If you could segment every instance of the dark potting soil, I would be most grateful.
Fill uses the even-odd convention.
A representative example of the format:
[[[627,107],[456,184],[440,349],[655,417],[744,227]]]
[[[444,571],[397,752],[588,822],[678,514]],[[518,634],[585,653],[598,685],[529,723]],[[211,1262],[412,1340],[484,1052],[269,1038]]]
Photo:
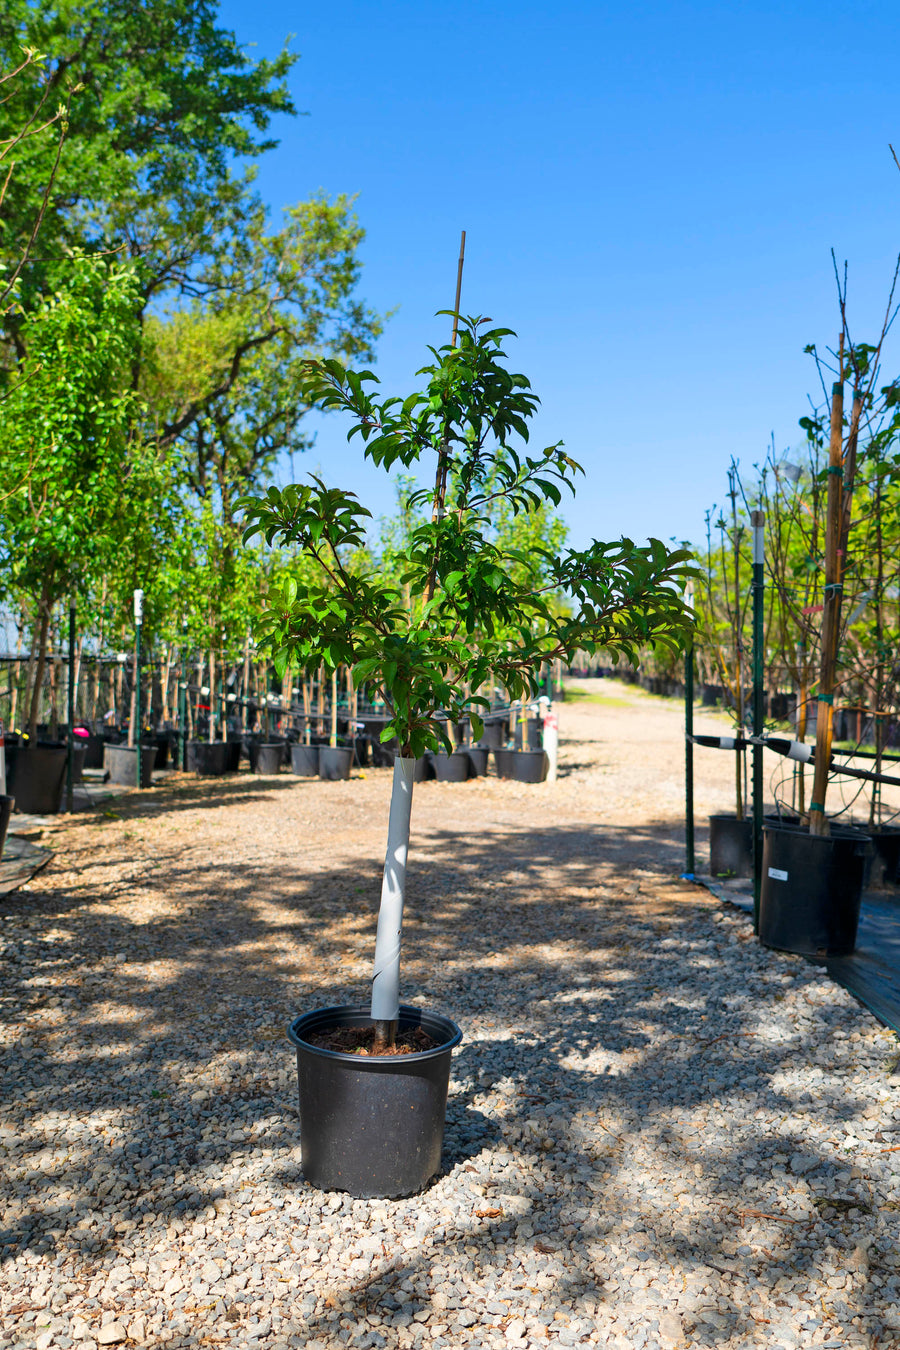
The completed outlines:
[[[312,1046],[330,1051],[368,1056],[374,1055],[375,1032],[373,1027],[339,1027],[309,1034],[308,1041]],[[432,1049],[437,1043],[420,1027],[399,1029],[394,1046],[379,1051],[377,1057],[401,1056]]]

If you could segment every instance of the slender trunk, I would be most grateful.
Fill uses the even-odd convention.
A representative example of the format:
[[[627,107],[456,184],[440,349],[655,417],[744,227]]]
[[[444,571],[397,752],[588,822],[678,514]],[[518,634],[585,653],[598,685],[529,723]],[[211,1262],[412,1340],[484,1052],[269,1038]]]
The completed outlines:
[[[526,751],[530,750],[530,740],[529,731],[528,712],[525,695],[523,695],[520,701],[520,717],[522,732],[522,749]]]
[[[270,683],[268,663],[263,661],[262,666],[263,688],[262,692],[264,709],[263,728],[263,732],[266,742],[270,737],[270,720],[269,687]]]
[[[198,739],[201,733],[200,706],[202,698],[203,677],[205,668],[205,658],[201,649],[198,661],[197,689],[196,698],[196,723]]]
[[[140,743],[140,728],[135,726],[136,712],[137,681],[139,677],[137,653],[137,639],[135,635],[131,689],[128,739],[127,744],[131,746]]]
[[[331,703],[330,726],[330,745],[333,747],[337,745],[337,723],[338,701],[338,683],[337,668],[332,670],[331,685]]]
[[[84,634],[80,633],[76,643],[75,660],[74,683],[74,691],[73,711],[77,713],[78,699],[80,684],[80,679],[83,654]]]
[[[49,700],[50,704],[49,725],[49,738],[54,741],[58,740],[59,724],[58,699],[58,687],[61,664],[57,656],[51,653],[49,664]],[[55,646],[57,651],[59,650],[59,636],[58,631],[55,635],[55,641],[51,643],[51,647]]]
[[[173,648],[171,643],[165,642],[163,650],[163,656],[161,670],[161,715],[163,724],[175,719],[170,717],[169,692],[171,672],[171,660]]]
[[[325,695],[324,691],[325,669],[324,664],[320,664],[318,674],[317,697],[318,735],[324,735],[324,730]]]
[[[216,721],[215,714],[216,694],[215,687],[216,665],[215,652],[211,646],[209,653],[209,712],[208,743],[213,744],[215,740]]]
[[[304,678],[302,682],[302,690],[304,717],[304,741],[309,746],[311,737],[311,717],[312,699],[311,682],[308,678]]]
[[[191,700],[190,691],[189,687],[184,690],[184,703],[186,726],[186,739],[189,741],[194,739],[194,723],[193,708]],[[185,656],[185,681],[189,686],[192,664],[188,655]]]
[[[28,723],[28,733],[32,743],[36,738],[47,650],[47,641],[50,619],[49,583],[45,581],[40,603],[40,630],[36,666],[31,694]]]
[[[843,471],[842,452],[843,430],[843,383],[839,379],[833,386],[832,398],[825,542],[825,582],[821,637],[821,649],[816,728],[816,746],[812,795],[810,803],[810,834],[826,835],[830,832],[825,809],[833,735],[833,707],[841,606],[842,558],[840,549],[843,515]]]
[[[248,628],[246,633],[243,662],[241,693],[243,702],[242,706],[241,725],[242,730],[245,734],[249,730],[248,721],[248,706],[250,694],[250,658],[251,630]]]
[[[401,939],[415,762],[408,754],[407,746],[395,760],[387,842],[381,899],[378,918],[372,990],[371,1011],[376,1033],[375,1052],[394,1043],[399,1017],[399,980]]]

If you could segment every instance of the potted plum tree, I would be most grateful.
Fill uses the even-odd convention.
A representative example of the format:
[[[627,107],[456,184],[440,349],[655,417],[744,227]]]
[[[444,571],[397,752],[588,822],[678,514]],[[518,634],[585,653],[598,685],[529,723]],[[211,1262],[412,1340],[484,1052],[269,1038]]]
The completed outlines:
[[[425,750],[453,749],[445,725],[468,716],[477,740],[489,701],[481,692],[495,679],[515,697],[535,694],[546,662],[601,648],[630,657],[647,642],[678,649],[692,627],[681,593],[693,569],[686,551],[671,551],[656,539],[641,547],[626,539],[549,556],[503,548],[491,538],[490,507],[501,498],[513,512],[534,513],[547,500],[558,503],[580,469],[559,444],[528,454],[528,423],[539,403],[526,377],[506,370],[501,343],[512,331],[454,315],[454,342],[431,351],[422,389],[405,398],[378,399],[369,388],[375,376],[346,370],[336,359],[310,363],[304,393],[312,403],[348,414],[367,458],[385,470],[433,459],[434,485],[409,493],[410,512],[426,506],[393,577],[347,565],[347,558],[360,549],[369,512],[353,496],[318,479],[241,499],[248,541],[255,536],[318,562],[322,576],[298,563],[257,623],[257,638],[278,666],[351,665],[356,684],[380,685],[389,717],[380,739],[397,741],[370,1006],[322,1008],[297,1017],[289,1030],[298,1058],[303,1169],[311,1184],[364,1196],[405,1195],[420,1190],[439,1169],[451,1053],[462,1035],[449,1017],[400,1004],[400,952],[415,765]],[[555,602],[561,593],[569,599],[566,611]]]

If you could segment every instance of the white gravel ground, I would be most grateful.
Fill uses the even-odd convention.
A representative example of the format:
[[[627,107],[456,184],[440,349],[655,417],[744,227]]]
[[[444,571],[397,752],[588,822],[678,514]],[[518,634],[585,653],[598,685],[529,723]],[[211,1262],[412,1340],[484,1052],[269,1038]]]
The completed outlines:
[[[322,1347],[553,1346],[900,1347],[900,1110],[897,1041],[813,965],[757,947],[744,917],[680,880],[680,711],[603,682],[604,703],[563,707],[564,776],[557,785],[526,788],[494,781],[417,787],[404,997],[451,1014],[465,1033],[453,1067],[443,1174],[423,1195],[390,1203],[312,1192],[300,1175],[294,1065],[283,1027],[299,1010],[364,998],[390,781],[384,770],[347,784],[245,779],[226,785],[187,780],[54,831],[52,866],[0,909],[4,1012],[0,1200],[0,1347],[92,1350],[96,1345]],[[730,765],[711,757],[700,768],[698,813],[727,807]]]

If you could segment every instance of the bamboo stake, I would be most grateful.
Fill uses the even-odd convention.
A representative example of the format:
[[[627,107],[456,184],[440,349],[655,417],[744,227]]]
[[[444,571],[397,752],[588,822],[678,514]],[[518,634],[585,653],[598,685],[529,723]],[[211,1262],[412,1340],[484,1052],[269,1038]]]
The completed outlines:
[[[843,331],[840,338],[839,379],[833,384],[832,395],[825,539],[825,583],[821,638],[821,653],[816,726],[816,747],[812,793],[810,804],[809,826],[811,835],[824,836],[830,832],[825,807],[833,734],[833,703],[841,608],[842,564],[841,545],[843,514]]]
[[[436,469],[432,522],[439,522],[443,517],[449,467],[449,448],[445,439],[441,444]],[[464,229],[461,233],[460,252],[458,262],[451,347],[456,348],[458,336],[458,317],[461,298],[461,290],[465,253],[466,233]],[[436,583],[436,563],[431,572],[426,590],[426,602],[430,602],[433,597]]]
[[[331,705],[330,728],[330,746],[335,747],[337,744],[337,719],[338,697],[338,681],[337,668],[335,667],[332,672],[331,681]]]

